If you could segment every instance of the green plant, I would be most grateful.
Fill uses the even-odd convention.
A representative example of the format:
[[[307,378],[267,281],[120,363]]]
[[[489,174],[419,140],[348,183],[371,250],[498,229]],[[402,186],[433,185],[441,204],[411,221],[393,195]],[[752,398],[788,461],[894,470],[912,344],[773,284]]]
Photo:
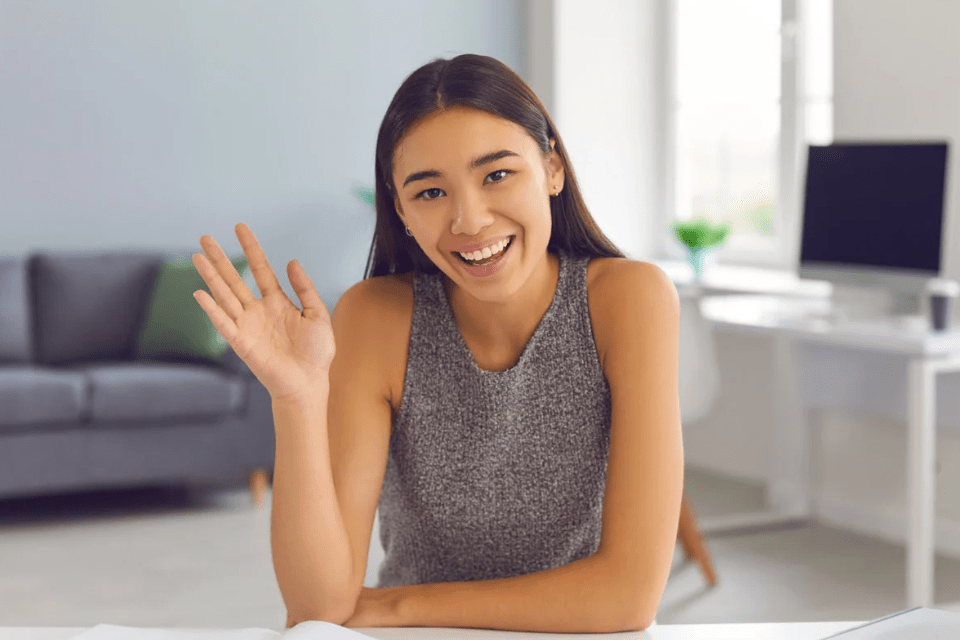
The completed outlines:
[[[362,186],[354,189],[354,194],[373,208],[375,205],[375,189],[368,187]]]
[[[692,220],[672,223],[672,228],[680,241],[692,250],[722,245],[730,231],[731,224],[727,222],[715,225],[705,218],[699,217]]]

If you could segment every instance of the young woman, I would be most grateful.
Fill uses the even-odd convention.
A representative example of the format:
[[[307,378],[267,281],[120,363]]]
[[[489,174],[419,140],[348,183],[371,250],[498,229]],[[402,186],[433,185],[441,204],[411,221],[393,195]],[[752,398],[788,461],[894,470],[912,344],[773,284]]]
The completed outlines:
[[[299,261],[290,261],[286,271],[303,310],[287,299],[250,229],[239,223],[236,232],[262,296],[254,297],[215,240],[205,235],[193,262],[214,295],[194,294],[213,324],[271,393],[277,446],[273,485],[271,540],[276,576],[288,613],[287,627],[312,618],[353,627],[400,626],[468,627],[541,632],[608,632],[643,629],[652,623],[667,580],[677,535],[683,476],[678,380],[679,305],[676,290],[662,271],[650,263],[627,260],[601,232],[588,213],[559,135],[540,101],[513,71],[490,57],[464,55],[423,65],[402,84],[383,118],[376,149],[376,229],[365,278],[343,294],[331,318]],[[363,586],[374,515],[378,508],[385,558],[376,589]]]

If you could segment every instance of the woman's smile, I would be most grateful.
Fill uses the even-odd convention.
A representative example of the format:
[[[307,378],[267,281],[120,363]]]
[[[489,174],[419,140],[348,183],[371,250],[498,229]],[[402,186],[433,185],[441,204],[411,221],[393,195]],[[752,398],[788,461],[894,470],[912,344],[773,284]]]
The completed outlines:
[[[470,276],[483,278],[488,277],[500,272],[504,267],[509,259],[509,255],[513,253],[512,249],[516,236],[510,236],[506,241],[505,247],[497,253],[490,252],[489,257],[481,257],[477,263],[471,263],[466,260],[461,252],[453,252],[456,257],[456,261],[460,263],[461,269]],[[472,255],[476,256],[476,252]]]

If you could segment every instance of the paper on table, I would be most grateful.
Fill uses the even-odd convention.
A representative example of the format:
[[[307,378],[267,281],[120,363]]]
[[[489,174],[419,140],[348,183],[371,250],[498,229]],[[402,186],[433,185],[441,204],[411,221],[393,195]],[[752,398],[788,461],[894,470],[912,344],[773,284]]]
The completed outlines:
[[[358,640],[363,639],[372,640],[372,637],[332,623],[315,621],[302,622],[287,630],[282,635],[283,640]]]
[[[282,634],[272,630],[259,628],[209,630],[197,629],[193,630],[132,627],[108,624],[100,624],[86,631],[74,636],[69,640],[277,640],[281,638],[285,640],[354,640],[369,639],[371,637],[341,626],[323,621],[306,621],[296,625]]]

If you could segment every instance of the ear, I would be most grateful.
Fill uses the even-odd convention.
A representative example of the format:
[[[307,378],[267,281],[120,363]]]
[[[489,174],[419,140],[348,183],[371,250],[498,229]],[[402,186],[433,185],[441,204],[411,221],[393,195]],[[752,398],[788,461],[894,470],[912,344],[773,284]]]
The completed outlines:
[[[555,149],[556,139],[550,139],[551,151],[545,158],[545,166],[547,174],[548,184],[548,189],[551,194],[555,193],[563,189],[565,174],[564,167],[561,159]],[[556,190],[553,189],[556,185]]]
[[[402,208],[399,196],[395,191],[393,195],[394,206],[397,213],[401,220],[406,224],[405,220],[405,216]]]

